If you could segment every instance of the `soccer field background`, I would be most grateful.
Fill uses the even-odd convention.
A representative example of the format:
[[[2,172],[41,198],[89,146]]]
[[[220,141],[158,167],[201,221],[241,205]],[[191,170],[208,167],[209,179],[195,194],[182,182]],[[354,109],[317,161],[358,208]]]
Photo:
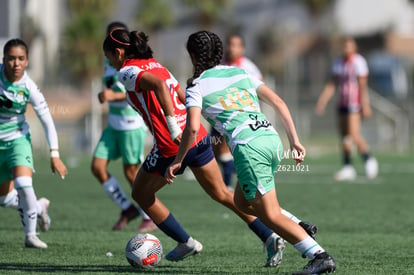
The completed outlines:
[[[122,232],[112,232],[111,228],[117,219],[120,212],[110,200],[89,171],[89,158],[83,158],[76,167],[70,168],[66,179],[62,181],[50,172],[48,160],[36,159],[34,181],[37,197],[47,196],[51,201],[50,212],[53,222],[49,232],[40,234],[40,238],[48,244],[49,248],[45,250],[28,249],[23,247],[24,237],[18,211],[0,208],[0,274],[131,274],[135,273],[172,274],[287,274],[300,269],[307,263],[292,246],[288,245],[281,266],[276,269],[263,267],[266,254],[260,241],[237,216],[208,197],[194,180],[189,180],[182,176],[159,192],[159,197],[170,209],[190,234],[204,245],[202,254],[176,263],[163,260],[157,268],[145,271],[133,269],[125,259],[124,250],[127,241],[134,235],[140,220],[133,221]],[[380,173],[377,179],[370,181],[364,177],[362,163],[356,159],[358,179],[351,183],[333,182],[332,175],[340,165],[338,155],[323,155],[316,159],[306,158],[306,170],[301,172],[279,171],[276,176],[278,197],[282,206],[304,220],[311,221],[319,226],[317,240],[337,260],[337,274],[414,274],[414,163],[412,155],[398,156],[383,153],[377,156],[380,166]],[[110,170],[121,182],[126,192],[131,191],[123,178],[120,162],[110,164]],[[165,253],[174,247],[176,243],[157,230],[154,234],[161,240]],[[283,160],[282,165],[292,164],[287,160]],[[107,257],[106,252],[111,252],[113,256]]]

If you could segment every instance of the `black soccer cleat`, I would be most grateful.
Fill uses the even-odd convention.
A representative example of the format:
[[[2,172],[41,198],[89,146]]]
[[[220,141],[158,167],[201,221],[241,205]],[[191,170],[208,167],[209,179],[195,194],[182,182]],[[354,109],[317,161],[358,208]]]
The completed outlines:
[[[334,260],[330,255],[325,252],[321,252],[323,253],[318,254],[313,260],[309,261],[307,265],[303,268],[303,270],[292,273],[292,275],[314,275],[328,273],[334,272],[336,269],[336,264]]]
[[[311,238],[315,239],[318,230],[317,226],[309,222],[301,221],[299,224],[307,233]],[[302,258],[306,258],[306,255],[302,254]]]
[[[316,239],[316,235],[318,230],[317,226],[309,222],[302,221],[298,224],[307,232],[308,235],[314,239]]]

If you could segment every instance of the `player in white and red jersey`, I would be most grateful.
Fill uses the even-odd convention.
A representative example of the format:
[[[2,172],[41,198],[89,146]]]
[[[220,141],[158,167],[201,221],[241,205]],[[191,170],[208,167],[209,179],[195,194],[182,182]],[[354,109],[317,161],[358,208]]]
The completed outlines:
[[[202,245],[191,237],[182,227],[162,202],[154,194],[167,183],[163,176],[167,168],[173,161],[178,151],[178,144],[181,140],[181,135],[186,123],[187,114],[184,104],[184,93],[173,75],[153,57],[151,48],[147,45],[148,37],[144,33],[135,31],[130,33],[124,30],[115,30],[106,37],[103,47],[106,56],[113,67],[119,70],[119,79],[124,85],[127,91],[127,98],[131,105],[140,113],[154,137],[154,146],[138,172],[133,187],[133,197],[164,233],[178,242],[178,246],[166,255],[166,260],[177,261],[198,253],[202,250]],[[210,139],[205,129],[201,126],[188,153],[184,158],[182,167],[176,173],[181,174],[186,166],[190,167],[199,183],[212,198],[232,210],[244,220],[252,231],[266,244],[268,254],[266,264],[268,266],[276,266],[280,264],[284,246],[284,241],[257,218],[246,214],[236,208],[233,199],[233,193],[226,188],[211,148]]]
[[[226,44],[227,42],[225,53],[225,57],[224,64],[229,66],[233,66],[244,69],[248,74],[260,80],[264,80],[262,74],[257,66],[250,59],[245,56],[245,45],[243,37],[240,34],[234,33],[227,37]]]
[[[140,90],[136,91],[136,88],[139,84],[144,73],[149,72],[164,81],[168,86],[174,110],[174,117],[178,127],[173,138],[176,138],[181,132],[185,125],[186,119],[186,111],[185,106],[178,97],[178,92],[180,88],[179,83],[169,71],[153,58],[146,59],[129,59],[125,61],[120,72],[121,81],[125,83],[127,91],[127,99],[132,107],[141,115],[154,138],[154,146],[152,150],[152,154],[158,153],[164,157],[167,158],[177,155],[178,147],[171,138],[168,126],[168,122],[156,95],[153,90]],[[207,135],[204,127],[198,137],[198,142]]]
[[[132,186],[139,166],[144,161],[144,150],[145,138],[147,131],[144,121],[128,103],[126,99],[126,89],[118,79],[116,70],[106,60],[103,78],[104,88],[98,95],[99,102],[102,104],[107,103],[109,107],[108,118],[108,125],[103,131],[94,151],[91,166],[91,170],[105,192],[112,201],[122,210],[119,219],[111,230],[121,230],[125,228],[130,221],[141,215],[142,221],[138,229],[139,232],[144,233],[153,231],[157,229],[156,225],[152,221],[138,206],[133,205],[128,197],[123,190],[117,178],[109,172],[108,167],[110,162],[122,158],[123,172],[128,183]],[[106,34],[116,29],[123,29],[127,30],[127,26],[121,22],[116,21],[108,24]]]
[[[357,46],[355,40],[351,38],[345,38],[344,43],[343,56],[339,58],[334,62],[332,70],[332,78],[326,85],[318,100],[315,110],[318,115],[323,115],[327,103],[334,94],[336,86],[339,93],[337,108],[338,108],[339,128],[341,136],[343,140],[343,166],[341,170],[335,174],[335,180],[353,180],[356,176],[355,170],[351,163],[352,142],[355,142],[364,160],[366,176],[371,179],[376,178],[378,171],[378,165],[376,159],[370,155],[367,143],[360,133],[361,117],[367,117],[371,116],[371,110],[367,86],[368,68],[366,61],[361,55],[357,53]]]

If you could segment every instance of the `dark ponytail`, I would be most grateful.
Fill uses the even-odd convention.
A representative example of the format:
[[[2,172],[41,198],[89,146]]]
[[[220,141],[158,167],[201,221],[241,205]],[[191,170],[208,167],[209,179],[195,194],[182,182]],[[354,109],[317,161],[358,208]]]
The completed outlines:
[[[193,80],[201,75],[204,71],[213,67],[217,65],[221,62],[223,54],[223,46],[222,42],[218,36],[214,33],[207,31],[198,31],[198,32],[191,34],[188,39],[186,47],[189,54],[195,57],[194,72],[192,78],[188,79],[187,84],[188,88],[193,85]]]
[[[129,48],[127,49],[126,54],[128,57],[135,58],[144,59],[148,59],[153,57],[153,52],[151,48],[148,44],[148,37],[144,32],[132,31],[129,35],[130,40],[129,40],[131,44]]]
[[[103,46],[103,51],[114,53],[116,48],[121,48],[125,50],[126,57],[129,58],[148,59],[153,57],[153,51],[147,43],[148,41],[148,37],[145,33],[136,31],[129,32],[125,30],[120,29],[116,29],[108,34],[104,41]]]

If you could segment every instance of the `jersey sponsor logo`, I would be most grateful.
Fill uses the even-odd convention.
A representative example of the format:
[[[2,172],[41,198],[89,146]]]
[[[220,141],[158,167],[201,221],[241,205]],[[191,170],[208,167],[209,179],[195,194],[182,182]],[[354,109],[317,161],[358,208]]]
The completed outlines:
[[[254,131],[255,131],[261,128],[267,128],[271,126],[271,123],[267,120],[259,120],[257,115],[251,114],[248,116],[255,122],[253,123],[249,123],[250,128]]]
[[[227,110],[242,109],[246,107],[253,107],[256,111],[256,108],[254,104],[254,100],[246,90],[240,92],[237,87],[233,87],[226,89],[227,93],[225,97],[221,96],[217,98],[224,110]]]
[[[129,67],[131,68],[126,69],[123,73],[122,79],[124,82],[128,79],[132,79],[134,76],[134,67]]]

